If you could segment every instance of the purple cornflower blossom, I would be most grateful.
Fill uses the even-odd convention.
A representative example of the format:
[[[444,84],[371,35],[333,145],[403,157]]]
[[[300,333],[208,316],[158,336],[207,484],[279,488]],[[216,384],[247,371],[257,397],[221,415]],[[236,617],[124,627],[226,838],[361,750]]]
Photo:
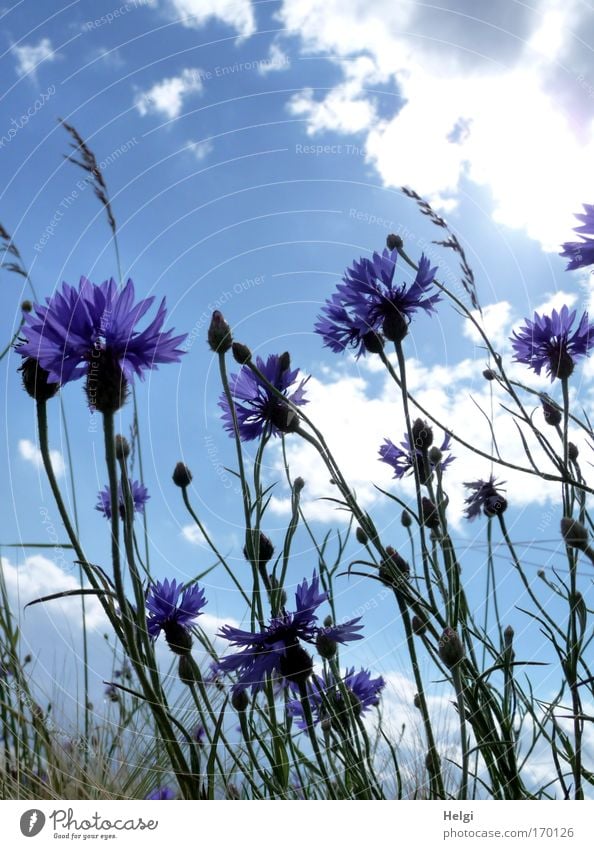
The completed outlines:
[[[167,785],[163,785],[154,789],[154,790],[145,797],[145,800],[175,800],[176,796],[175,792]]]
[[[33,357],[48,373],[48,379],[62,384],[86,376],[88,380],[106,380],[106,370],[113,382],[116,378],[125,385],[136,375],[142,379],[145,371],[156,368],[157,364],[178,362],[183,351],[178,347],[187,335],[172,336],[173,330],[162,331],[167,312],[164,298],[153,321],[142,331],[135,330],[136,325],[151,307],[156,298],[150,297],[135,303],[134,283],[130,280],[120,289],[113,279],[97,285],[82,277],[77,289],[63,282],[62,288],[46,299],[46,305],[35,305],[33,312],[24,314],[24,340],[15,349],[24,357]]]
[[[576,213],[575,217],[582,222],[582,225],[574,228],[574,231],[579,234],[582,241],[578,242],[567,242],[562,245],[563,250],[559,255],[570,260],[565,270],[573,270],[585,267],[594,264],[594,239],[587,236],[594,236],[594,205],[588,204],[582,204],[586,213]]]
[[[342,688],[331,671],[312,677],[307,686],[307,693],[315,723],[335,718],[343,724],[348,724],[348,710],[344,703],[344,688],[348,696],[350,708],[357,717],[379,704],[379,695],[386,683],[382,677],[372,678],[369,670],[361,669],[356,674],[354,667],[345,672],[342,682]],[[289,715],[295,718],[300,728],[305,728],[306,724],[302,704],[299,699],[293,699],[288,702],[287,709]]]
[[[328,597],[327,592],[320,592],[318,575],[314,572],[310,583],[305,579],[297,588],[295,596],[295,612],[283,612],[278,616],[272,618],[269,625],[261,632],[249,632],[227,625],[222,628],[219,635],[241,650],[219,660],[218,669],[224,673],[235,673],[239,676],[232,689],[236,693],[251,688],[253,695],[262,689],[267,678],[275,675],[288,682],[301,683],[312,673],[312,659],[302,647],[301,642],[313,644],[321,632],[327,639],[342,643],[363,638],[358,632],[362,627],[359,623],[360,617],[343,623],[321,628],[317,626],[316,610]]]
[[[412,284],[402,283],[397,286],[394,282],[398,251],[385,249],[382,254],[375,252],[371,259],[362,258],[347,269],[341,283],[337,287],[336,291],[326,302],[314,328],[324,339],[324,344],[338,354],[348,347],[355,349],[357,358],[367,351],[378,352],[382,346],[381,334],[390,340],[400,342],[408,331],[408,326],[417,310],[421,309],[430,314],[435,311],[435,305],[440,299],[439,291],[431,295],[430,290],[437,268],[431,268],[429,259],[422,254],[416,276]]]
[[[131,480],[130,486],[133,503],[134,512],[144,512],[144,506],[150,497],[147,488],[137,481]],[[109,486],[105,486],[98,494],[98,500],[95,509],[102,513],[107,519],[111,519],[111,499]],[[124,499],[121,482],[118,486],[118,500],[120,516],[124,518]]]
[[[507,509],[507,501],[500,493],[500,487],[504,482],[497,482],[492,474],[487,481],[480,479],[473,482],[465,482],[464,485],[467,489],[471,490],[471,494],[465,499],[465,517],[471,521],[480,515],[482,509],[483,514],[489,517],[502,514]]]
[[[558,312],[553,309],[550,316],[541,316],[535,312],[533,321],[527,319],[518,332],[514,332],[511,339],[515,354],[515,361],[526,364],[539,375],[544,365],[552,381],[556,378],[568,378],[573,371],[577,358],[589,355],[591,349],[594,345],[594,325],[589,324],[588,312],[584,312],[576,329],[571,333],[577,311],[570,312],[566,305]]]
[[[408,434],[405,434],[402,442],[397,446],[387,438],[379,449],[380,460],[393,467],[395,479],[401,479],[407,474],[413,472],[413,452],[411,452]],[[438,466],[442,473],[455,458],[452,454],[441,458],[437,463],[432,460],[431,456],[427,455],[427,461],[431,474]],[[446,434],[439,450],[440,455],[449,450],[451,442],[450,434]],[[423,458],[423,451],[416,446],[414,453],[420,468]]]
[[[240,438],[244,441],[256,439],[266,433],[277,435],[294,431],[299,423],[299,417],[272,392],[248,366],[243,366],[239,372],[230,376],[230,391],[234,402]],[[304,387],[310,377],[302,379],[298,382],[299,369],[291,369],[289,354],[270,355],[265,362],[258,356],[256,359],[257,368],[278,391],[295,405],[300,406],[308,403],[304,396]],[[223,412],[222,416],[224,427],[230,435],[234,435],[233,417],[225,394],[220,397],[219,406]]]
[[[162,629],[170,648],[177,654],[188,654],[191,648],[192,642],[190,627],[193,622],[201,613],[206,601],[203,590],[196,584],[184,588],[183,584],[177,584],[175,579],[170,582],[167,578],[163,583],[159,581],[150,588],[146,602],[146,606],[148,610],[147,629],[150,636],[156,639]]]

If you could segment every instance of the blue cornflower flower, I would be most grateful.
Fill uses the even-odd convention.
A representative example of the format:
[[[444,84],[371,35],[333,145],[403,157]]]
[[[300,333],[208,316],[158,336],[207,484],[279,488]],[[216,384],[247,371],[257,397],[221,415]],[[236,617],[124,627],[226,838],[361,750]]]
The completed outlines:
[[[34,311],[25,314],[24,339],[15,349],[24,357],[33,357],[48,373],[48,381],[62,384],[87,376],[87,394],[97,393],[101,401],[101,386],[93,388],[89,385],[91,380],[101,384],[117,382],[123,385],[120,395],[134,375],[143,378],[146,370],[156,368],[157,364],[178,362],[183,351],[178,347],[187,335],[172,336],[173,330],[162,331],[167,312],[164,298],[152,322],[142,331],[135,330],[136,325],[156,300],[152,297],[134,303],[135,294],[133,280],[128,280],[125,286],[119,288],[113,279],[97,285],[82,277],[77,289],[63,282],[62,288],[46,299],[46,305],[35,305]],[[89,396],[90,404],[101,410],[100,403],[94,404]]]
[[[489,517],[502,514],[507,508],[507,501],[500,493],[499,487],[505,482],[497,482],[492,474],[487,481],[480,479],[476,481],[463,483],[467,489],[471,490],[471,494],[465,499],[465,517],[471,521],[478,516],[482,510],[483,514]]]
[[[167,578],[164,582],[157,581],[150,589],[146,602],[146,606],[149,612],[147,620],[147,629],[150,636],[156,639],[162,629],[171,650],[178,654],[188,654],[191,648],[192,640],[189,628],[192,623],[201,613],[206,601],[203,590],[196,584],[185,588],[181,583],[177,584],[175,579],[170,582]]]
[[[587,204],[583,204],[585,212],[576,214],[575,217],[582,222],[581,226],[574,228],[574,231],[579,234],[582,241],[578,242],[567,242],[562,245],[563,250],[560,255],[570,260],[565,270],[573,270],[585,267],[594,264],[594,238],[588,238],[585,234],[594,236],[594,205]]]
[[[249,632],[227,625],[221,629],[220,636],[242,650],[222,658],[217,667],[222,673],[237,673],[238,678],[233,687],[234,692],[244,691],[250,687],[254,694],[263,687],[266,679],[275,674],[288,682],[303,683],[312,672],[312,659],[301,645],[301,641],[314,644],[320,631],[329,639],[340,643],[363,638],[357,632],[363,627],[359,625],[360,617],[340,624],[322,628],[318,628],[316,610],[328,597],[327,592],[320,592],[319,579],[315,571],[310,583],[305,578],[297,589],[295,596],[296,608],[294,613],[284,611],[281,615],[272,618],[269,625],[261,632]]]
[[[325,303],[314,329],[323,337],[325,345],[338,353],[349,347],[355,348],[357,358],[366,351],[377,352],[382,348],[381,332],[389,340],[400,342],[408,331],[408,326],[417,310],[422,309],[430,315],[435,309],[435,305],[440,299],[439,291],[431,295],[430,290],[437,268],[431,268],[429,259],[422,254],[415,279],[411,285],[404,282],[399,285],[394,285],[394,280],[398,251],[385,249],[382,254],[374,253],[372,259],[362,258],[347,269],[342,281],[337,287],[336,291]]]
[[[134,510],[136,512],[144,512],[144,506],[150,497],[147,488],[137,481],[131,480],[130,486]],[[107,519],[111,519],[111,499],[109,486],[105,486],[98,494],[98,500],[95,509],[101,512]],[[120,516],[124,518],[124,499],[121,482],[118,486],[118,500]]]
[[[544,365],[552,381],[556,378],[568,378],[574,369],[576,359],[583,356],[588,356],[594,344],[594,325],[589,324],[588,312],[584,312],[576,329],[571,333],[577,311],[570,312],[566,304],[559,312],[553,310],[551,316],[541,316],[535,312],[533,321],[526,319],[518,333],[514,332],[511,339],[515,354],[515,361],[525,363],[539,375]]]
[[[401,479],[408,473],[413,473],[413,452],[411,452],[408,434],[405,434],[400,446],[396,446],[390,439],[386,438],[383,445],[379,449],[380,460],[391,466],[394,470],[394,479]],[[434,463],[433,449],[427,456],[427,461],[431,474],[437,466],[443,472],[455,458],[453,455],[443,456],[444,452],[449,450],[451,443],[451,436],[447,433],[439,449],[440,459]],[[420,447],[415,447],[414,455],[420,468],[424,453]]]
[[[243,366],[239,372],[230,376],[230,391],[234,402],[240,437],[244,442],[255,439],[266,433],[277,435],[294,431],[299,423],[299,417],[272,392],[248,366]],[[295,405],[300,406],[308,403],[304,396],[304,387],[310,377],[303,379],[296,385],[300,369],[291,369],[289,354],[270,355],[265,363],[260,357],[256,357],[256,366],[272,385]],[[226,396],[222,394],[218,405],[223,411],[222,417],[225,428],[231,435],[235,435],[232,414]]]
[[[325,720],[331,721],[334,717],[344,724],[348,724],[348,713],[345,707],[343,691],[332,672],[328,671],[321,675],[314,675],[307,686],[307,695],[316,723]],[[355,674],[354,667],[345,672],[342,683],[347,693],[351,709],[356,716],[360,716],[372,707],[379,705],[379,695],[386,683],[382,677],[372,678],[369,670],[362,669]],[[306,724],[302,704],[298,698],[288,701],[287,712],[296,719],[299,727],[305,728]]]
[[[175,800],[176,796],[175,792],[169,787],[165,784],[164,786],[158,787],[150,793],[144,798],[147,800]]]

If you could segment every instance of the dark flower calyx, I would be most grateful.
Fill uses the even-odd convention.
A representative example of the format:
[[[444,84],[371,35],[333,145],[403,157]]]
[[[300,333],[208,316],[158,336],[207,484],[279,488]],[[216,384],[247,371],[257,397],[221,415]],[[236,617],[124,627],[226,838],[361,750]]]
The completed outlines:
[[[94,348],[90,358],[85,385],[85,389],[90,409],[98,411],[105,414],[114,413],[122,407],[126,400],[129,390],[128,382],[119,364],[117,356],[111,350]]]
[[[381,335],[372,330],[363,335],[362,339],[365,350],[369,352],[378,354],[382,352],[384,347],[384,341]]]
[[[406,317],[395,305],[391,305],[387,315],[385,315],[382,327],[383,334],[389,340],[397,343],[402,341],[408,333],[408,327],[409,323]]]
[[[52,398],[59,390],[59,384],[48,382],[48,372],[34,358],[28,357],[23,362],[19,369],[21,372],[23,386],[28,394],[37,401],[46,401]]]
[[[242,712],[246,710],[249,703],[249,699],[247,694],[244,689],[233,690],[231,697],[231,703],[234,709],[238,712]]]
[[[418,636],[423,635],[426,631],[427,626],[427,622],[424,614],[417,614],[412,617],[411,624],[413,632]]]
[[[589,537],[588,532],[584,525],[570,517],[563,517],[560,524],[562,536],[567,546],[573,548],[584,551],[589,547]]]
[[[234,358],[236,362],[242,365],[248,364],[251,360],[252,356],[251,350],[245,345],[241,343],[237,342],[232,342],[232,353]]]
[[[181,681],[188,686],[194,685],[197,681],[197,680],[193,664],[188,654],[182,654],[179,659],[178,669],[178,673]]]
[[[287,647],[283,656],[281,657],[279,666],[281,674],[289,681],[299,685],[304,685],[313,672],[313,662],[311,657],[300,645],[294,644]]]
[[[163,628],[168,645],[172,652],[179,655],[186,655],[190,653],[192,646],[192,637],[188,629],[176,621],[172,621],[164,623]]]
[[[275,399],[272,401],[271,408],[269,412],[269,420],[276,429],[282,433],[293,433],[298,430],[300,423],[300,416],[293,410],[287,404]]]
[[[444,665],[451,669],[463,659],[465,654],[463,645],[457,632],[449,626],[443,632],[438,645],[439,655]]]
[[[188,467],[183,462],[178,462],[175,467],[173,472],[172,479],[175,485],[181,488],[188,487],[192,480],[192,474]]]
[[[427,451],[433,442],[433,432],[430,426],[420,418],[417,418],[412,425],[412,434],[414,446],[421,451]]]
[[[428,497],[422,497],[422,518],[425,525],[432,530],[438,530],[440,525],[439,517],[437,509],[434,503]]]
[[[550,360],[550,369],[552,378],[564,379],[568,379],[573,372],[575,364],[573,359],[569,353],[564,349],[561,349],[558,354],[555,354]]]
[[[219,310],[215,310],[212,315],[211,322],[209,326],[207,337],[208,343],[212,351],[216,353],[223,354],[227,352],[232,347],[232,336],[230,327]]]
[[[316,639],[316,648],[319,654],[323,659],[328,660],[332,659],[336,655],[337,649],[337,645],[336,641],[330,638],[323,629],[318,632]]]
[[[125,460],[130,454],[130,446],[126,438],[122,435],[119,434],[115,436],[115,451],[116,459],[121,460]]]
[[[575,462],[577,461],[579,455],[579,451],[577,447],[574,443],[570,442],[568,444],[568,457],[570,461]]]
[[[562,420],[562,411],[548,401],[544,399],[541,399],[543,414],[547,424],[554,427],[558,426]]]
[[[483,508],[484,514],[488,517],[492,517],[503,514],[507,508],[508,504],[507,499],[497,493],[493,495],[486,497],[484,501]]]

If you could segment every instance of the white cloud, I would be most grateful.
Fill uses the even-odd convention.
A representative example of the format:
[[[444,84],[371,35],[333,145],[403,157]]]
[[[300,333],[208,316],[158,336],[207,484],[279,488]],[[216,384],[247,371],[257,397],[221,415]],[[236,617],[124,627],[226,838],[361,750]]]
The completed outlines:
[[[359,362],[357,375],[346,362],[337,373],[327,372],[323,379],[311,378],[308,384],[308,415],[324,435],[346,479],[355,492],[360,506],[365,509],[389,504],[374,484],[410,501],[415,510],[413,479],[394,480],[392,468],[378,459],[378,451],[386,437],[398,445],[404,438],[405,424],[399,390],[389,377],[382,377],[368,358]],[[500,452],[506,461],[525,468],[530,466],[513,418],[503,407],[514,404],[500,387],[483,379],[482,371],[487,362],[477,350],[476,358],[447,362],[443,365],[425,366],[414,355],[407,357],[407,377],[409,390],[417,401],[440,422],[470,445],[489,455],[493,453],[487,417],[491,419]],[[340,511],[332,500],[340,497],[336,487],[330,483],[328,471],[313,448],[296,436],[287,441],[287,456],[292,475],[300,475],[307,481],[301,499],[308,518],[324,522],[348,521],[348,513]],[[466,481],[487,478],[491,472],[491,463],[453,440],[450,451],[457,459],[447,468],[446,483],[450,504],[448,512],[450,523],[459,530],[472,528],[463,518]],[[508,499],[516,510],[531,505],[557,504],[558,485],[507,467],[495,465],[493,472],[496,478],[504,481]],[[509,338],[515,319],[506,301],[485,308],[486,324],[500,342],[508,377],[529,384],[538,390],[551,391],[550,382],[544,373],[539,379],[523,365],[512,362]],[[540,469],[556,474],[556,470],[541,452],[527,428],[522,428],[534,459]],[[290,499],[287,491],[280,488],[270,502],[271,512],[284,516],[290,514]],[[537,399],[530,397],[523,401],[529,411],[536,409],[535,424],[544,424]],[[585,457],[592,453],[578,432],[570,436]],[[432,424],[435,444],[441,445],[443,433]],[[425,418],[424,414],[412,405],[411,416]],[[278,454],[277,467],[282,481],[282,459]],[[401,511],[397,509],[390,521],[398,520]]]
[[[211,140],[208,139],[200,142],[188,142],[188,148],[198,161],[204,160],[212,151],[214,146]]]
[[[59,54],[55,52],[51,42],[49,38],[44,38],[36,45],[31,44],[15,45],[11,46],[11,51],[16,58],[17,63],[16,67],[17,73],[21,76],[31,74],[34,79],[38,66],[45,61],[55,61]]]
[[[33,621],[41,616],[49,618],[57,629],[64,624],[81,626],[81,601],[79,596],[53,600],[28,609],[23,615],[22,611],[26,604],[38,598],[59,592],[78,589],[80,584],[74,572],[64,571],[73,565],[74,553],[56,547],[56,562],[59,558],[61,565],[45,556],[37,555],[27,557],[22,564],[16,565],[2,557],[2,566],[12,611],[23,628],[28,622],[30,627],[34,627]],[[85,601],[87,627],[91,629],[105,628],[109,622],[97,598],[88,595]]]
[[[31,441],[27,439],[20,439],[18,445],[18,449],[20,454],[23,459],[32,464],[36,468],[43,469],[43,462],[41,452],[37,446]],[[57,450],[50,450],[50,457],[55,475],[59,477],[63,476],[65,472],[65,463],[62,454]]]
[[[203,26],[212,19],[217,19],[233,28],[243,37],[248,37],[255,32],[256,26],[254,12],[250,0],[169,0],[174,12],[179,15],[184,26],[198,28]]]
[[[265,75],[271,72],[285,70],[290,67],[290,60],[288,56],[279,46],[279,45],[273,42],[270,47],[268,59],[260,64],[258,67],[258,73],[264,76]]]
[[[192,544],[207,547],[207,544],[201,531],[195,523],[191,523],[182,527],[181,531],[183,538]],[[208,528],[205,532],[209,533]]]
[[[189,94],[202,92],[203,87],[200,69],[186,68],[178,76],[166,78],[152,86],[148,91],[139,93],[135,100],[135,105],[141,116],[160,113],[172,120],[180,115],[184,100]]]
[[[594,192],[594,174],[589,166],[594,154],[594,86],[587,90],[588,79],[560,71],[571,67],[576,41],[571,33],[587,22],[577,1],[545,0],[511,20],[498,3],[476,15],[476,7],[459,0],[453,9],[430,9],[431,15],[418,4],[383,2],[368,5],[359,0],[310,0],[297,4],[285,1],[278,16],[289,32],[301,37],[305,53],[333,54],[345,77],[320,102],[308,89],[295,96],[288,106],[293,113],[308,117],[309,133],[331,130],[346,133],[367,130],[366,154],[387,186],[411,185],[437,205],[449,208],[457,200],[463,178],[489,189],[495,221],[522,230],[553,252],[562,240],[570,238],[573,215]],[[396,84],[405,104],[395,116],[376,120],[374,97],[364,90],[378,76],[391,79],[390,90]],[[368,64],[367,76],[358,66],[363,58]],[[574,96],[581,84],[581,99]]]

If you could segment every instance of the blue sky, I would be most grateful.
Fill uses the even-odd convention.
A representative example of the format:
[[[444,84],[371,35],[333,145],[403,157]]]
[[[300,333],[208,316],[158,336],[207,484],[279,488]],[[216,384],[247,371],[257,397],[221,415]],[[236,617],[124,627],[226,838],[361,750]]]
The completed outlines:
[[[399,190],[405,184],[426,195],[461,237],[473,268],[487,326],[509,359],[509,331],[532,309],[566,302],[582,309],[590,304],[590,275],[566,273],[557,246],[571,235],[574,212],[593,197],[594,70],[589,3],[541,0],[530,7],[517,2],[433,4],[387,0],[368,6],[358,0],[224,0],[168,0],[123,3],[20,0],[1,10],[0,220],[19,245],[40,296],[85,274],[97,282],[117,273],[109,231],[91,189],[81,189],[82,174],[62,158],[69,142],[56,117],[74,124],[103,164],[119,228],[124,278],[131,275],[140,294],[167,295],[171,324],[194,340],[181,365],[163,368],[137,387],[143,441],[154,574],[190,578],[213,561],[192,530],[169,475],[182,457],[195,473],[193,499],[209,529],[238,571],[243,571],[240,501],[223,467],[233,464],[232,443],[219,427],[217,366],[204,342],[211,309],[220,306],[239,338],[261,355],[290,349],[294,363],[310,374],[310,413],[323,428],[361,498],[395,547],[406,544],[397,516],[372,485],[392,486],[389,470],[376,460],[383,437],[400,440],[404,425],[397,397],[374,362],[330,355],[312,329],[320,307],[351,260],[383,247],[387,232],[404,232],[409,253],[431,252],[446,282],[458,280],[456,257],[429,244],[439,235]],[[420,317],[406,342],[412,389],[452,427],[488,447],[490,434],[472,399],[495,412],[497,433],[510,459],[523,456],[513,426],[480,376],[486,360],[468,326],[446,303],[435,318]],[[42,508],[59,524],[36,460],[34,411],[19,385],[14,355],[1,363],[6,429],[0,472],[8,488],[0,529],[3,542],[47,541]],[[72,457],[82,533],[93,560],[107,562],[107,527],[92,505],[105,482],[100,432],[92,424],[77,384],[62,392],[72,439]],[[539,547],[526,555],[530,575],[559,561],[557,495],[539,482],[504,473],[515,539],[537,539]],[[341,579],[338,606],[345,616],[367,602],[367,642],[344,656],[344,662],[372,661],[385,673],[398,674],[402,650],[394,643],[395,609],[374,604],[375,583]],[[459,449],[448,476],[454,534],[472,546],[464,561],[469,591],[478,606],[484,586],[483,525],[460,522],[464,481],[491,472]],[[321,534],[341,519],[319,498],[332,493],[324,470],[307,448],[293,438],[288,446],[292,469],[307,480],[306,509]],[[70,638],[59,645],[43,635],[64,633],[64,621],[46,611],[31,611],[24,619],[24,636],[44,670],[59,668]],[[74,571],[9,550],[13,584],[31,591],[73,580]],[[505,616],[524,637],[527,658],[538,652],[530,626],[514,606],[521,596],[506,559],[499,560]],[[0,334],[7,342],[18,324],[20,301],[30,294],[16,277],[2,274]],[[210,615],[240,619],[244,612],[221,571],[207,577]],[[287,491],[277,486],[266,529],[279,544],[287,517]],[[594,369],[589,365],[575,377],[573,392],[590,413]],[[316,563],[304,534],[290,580],[296,584]],[[69,466],[56,404],[52,423],[53,445]],[[267,458],[266,479],[283,481],[277,445]],[[542,389],[548,384],[512,367],[512,373]],[[132,416],[130,405],[122,412],[120,428],[126,433]],[[95,685],[106,674],[97,662]]]

